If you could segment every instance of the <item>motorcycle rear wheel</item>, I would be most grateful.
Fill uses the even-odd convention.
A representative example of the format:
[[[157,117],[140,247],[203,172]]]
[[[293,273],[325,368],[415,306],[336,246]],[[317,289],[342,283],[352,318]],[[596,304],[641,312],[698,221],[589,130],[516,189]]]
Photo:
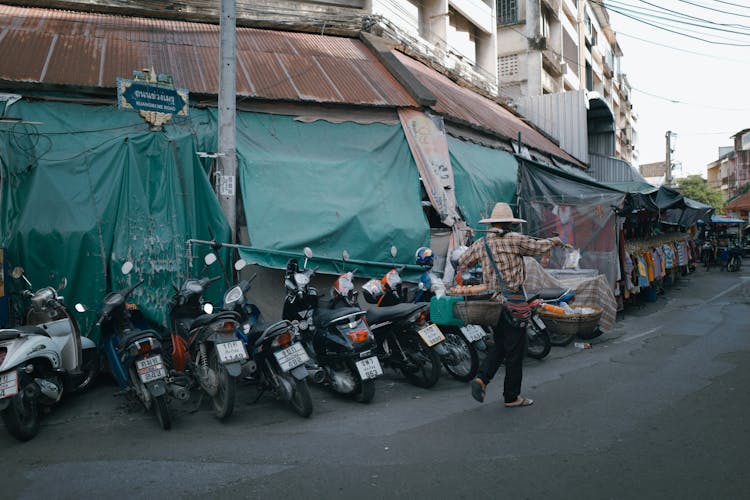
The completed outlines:
[[[527,328],[526,355],[532,358],[540,360],[547,356],[551,349],[551,341],[550,336],[546,329],[539,330],[531,324]],[[534,330],[533,335],[530,335],[528,331],[529,327]]]
[[[38,404],[37,400],[26,393],[25,388],[34,382],[27,379],[20,382],[26,382],[19,385],[19,393],[15,395],[7,408],[2,411],[2,419],[9,433],[15,438],[20,441],[28,441],[38,434],[40,426],[40,417]]]
[[[307,418],[311,416],[313,409],[312,400],[308,385],[306,380],[299,380],[293,379],[293,390],[290,404],[297,414],[305,418]]]
[[[212,403],[215,417],[221,420],[228,418],[232,413],[234,408],[236,389],[236,377],[230,376],[226,369],[220,361],[217,352],[212,348],[208,356],[209,368],[216,374],[217,382],[216,394],[212,398]]]
[[[426,346],[417,334],[412,334],[405,338],[402,342],[404,353],[413,366],[409,367],[401,367],[401,370],[407,380],[414,385],[423,388],[431,388],[437,383],[440,377],[441,369],[441,361],[439,355],[431,348]]]
[[[460,332],[451,328],[445,330],[445,334],[446,340],[444,341],[446,349],[455,353],[458,359],[449,360],[445,359],[441,359],[442,364],[450,375],[457,380],[467,382],[475,378],[479,368],[479,359],[476,347],[463,336]]]
[[[375,395],[375,382],[371,379],[366,380],[362,380],[359,385],[360,385],[360,389],[355,395],[355,400],[361,403],[365,404],[370,403],[373,399]]]
[[[167,404],[167,397],[168,396],[164,395],[154,397],[153,402],[154,410],[160,425],[163,430],[171,430],[171,418]]]

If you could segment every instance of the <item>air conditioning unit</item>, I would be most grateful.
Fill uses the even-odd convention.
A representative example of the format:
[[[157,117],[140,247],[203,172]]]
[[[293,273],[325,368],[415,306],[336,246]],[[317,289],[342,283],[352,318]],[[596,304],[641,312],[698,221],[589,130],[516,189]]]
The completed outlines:
[[[529,39],[529,44],[533,50],[547,50],[547,37],[540,35],[536,35],[533,39]]]
[[[560,70],[563,75],[565,75],[566,74],[568,70],[568,66],[567,62],[561,62],[560,66]]]

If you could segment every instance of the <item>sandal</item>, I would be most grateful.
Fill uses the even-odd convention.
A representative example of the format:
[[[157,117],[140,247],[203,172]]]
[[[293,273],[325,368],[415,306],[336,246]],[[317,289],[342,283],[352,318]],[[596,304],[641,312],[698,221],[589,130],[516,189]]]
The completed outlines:
[[[516,399],[516,401],[509,403],[506,402],[505,405],[506,408],[513,408],[524,407],[533,405],[533,400],[526,398],[520,397]]]
[[[481,403],[484,402],[485,396],[485,391],[486,385],[480,378],[475,378],[470,382],[471,392],[472,397],[477,401]]]

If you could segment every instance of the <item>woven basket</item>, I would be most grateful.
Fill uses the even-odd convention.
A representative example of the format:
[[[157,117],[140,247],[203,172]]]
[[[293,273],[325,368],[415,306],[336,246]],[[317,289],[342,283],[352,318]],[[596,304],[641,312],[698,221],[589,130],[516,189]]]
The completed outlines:
[[[576,304],[576,307],[587,307],[595,310],[596,312],[588,314],[561,315],[551,313],[542,309],[539,310],[539,314],[550,332],[554,334],[575,336],[574,335],[584,336],[591,335],[597,329],[603,310],[600,306]]]
[[[494,326],[498,323],[502,309],[502,302],[493,300],[470,300],[453,304],[453,315],[466,323],[464,324],[472,324],[484,326]]]

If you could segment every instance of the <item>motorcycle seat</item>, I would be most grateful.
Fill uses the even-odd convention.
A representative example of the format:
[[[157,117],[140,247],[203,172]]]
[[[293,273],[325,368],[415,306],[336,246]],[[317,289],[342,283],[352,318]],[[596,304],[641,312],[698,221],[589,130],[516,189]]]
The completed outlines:
[[[23,326],[19,326],[14,329],[23,334],[35,334],[49,337],[50,335],[46,330],[38,326],[34,325],[25,325]]]
[[[120,339],[119,346],[124,349],[126,347],[137,341],[147,338],[154,338],[159,339],[159,336],[156,331],[151,329],[145,330],[133,330],[127,333]]]
[[[425,303],[414,304],[412,303],[403,303],[390,306],[373,308],[367,311],[367,322],[371,325],[387,321],[391,321],[405,318],[417,311],[429,307],[429,304]]]
[[[326,327],[340,318],[349,315],[358,313],[364,315],[365,311],[355,307],[344,307],[346,308],[328,309],[316,309],[314,319],[315,325],[321,327]]]
[[[265,323],[256,323],[248,335],[248,344],[253,346],[257,344],[261,337],[268,338],[272,338],[290,330],[291,325],[287,320],[282,320],[271,324]]]
[[[222,311],[217,313],[211,314],[206,314],[199,316],[192,321],[190,325],[190,330],[205,326],[213,322],[222,320],[226,321],[230,320],[239,321],[239,316],[236,312],[232,311]]]

